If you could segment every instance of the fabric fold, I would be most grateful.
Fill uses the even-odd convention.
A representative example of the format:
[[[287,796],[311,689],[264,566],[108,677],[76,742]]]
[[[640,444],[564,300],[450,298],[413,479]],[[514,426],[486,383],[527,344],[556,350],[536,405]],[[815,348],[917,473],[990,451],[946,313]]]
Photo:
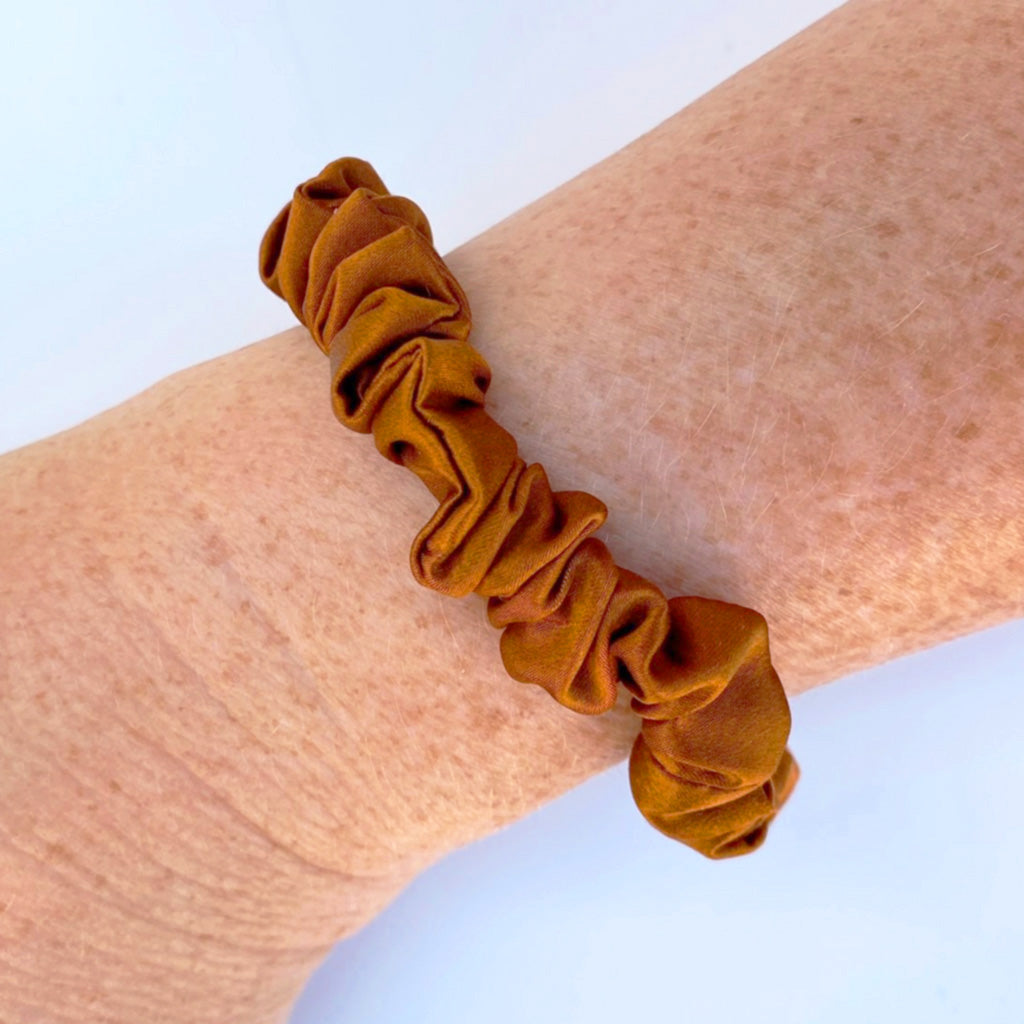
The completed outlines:
[[[520,458],[515,440],[483,408],[492,373],[483,355],[469,343],[472,321],[467,296],[435,249],[428,220],[413,201],[390,194],[368,161],[344,156],[301,185],[267,229],[260,244],[259,271],[264,284],[286,301],[330,361],[332,411],[344,427],[371,435],[380,454],[415,473],[440,504],[410,548],[410,569],[419,584],[454,597],[477,593],[487,598],[487,620],[501,631],[501,659],[511,678],[541,686],[562,705],[583,714],[601,714],[615,706],[620,682],[632,695],[630,706],[642,722],[629,761],[630,787],[639,811],[658,830],[715,860],[748,853],[763,844],[770,824],[795,787],[800,771],[786,746],[791,724],[788,700],[770,660],[766,620],[753,609],[697,596],[666,597],[653,583],[617,565],[604,542],[593,535],[608,517],[602,501],[584,491],[552,491],[544,468]]]

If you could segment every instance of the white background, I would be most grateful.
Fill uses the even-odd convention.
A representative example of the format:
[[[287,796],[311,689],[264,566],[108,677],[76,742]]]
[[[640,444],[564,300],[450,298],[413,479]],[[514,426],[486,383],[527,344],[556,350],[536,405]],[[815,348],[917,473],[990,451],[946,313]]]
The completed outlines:
[[[0,347],[0,452],[68,428],[179,370],[292,326],[292,314],[258,279],[257,252],[262,233],[298,184],[341,155],[369,159],[392,192],[412,197],[427,214],[442,254],[607,156],[835,7],[833,2],[519,2],[513,5],[238,2],[36,3],[9,8],[0,40],[0,290],[5,316]],[[639,817],[622,764],[487,840],[456,852],[415,881],[381,916],[327,958],[298,1003],[291,1024],[477,1022],[713,1021],[717,1024],[1018,1022],[1024,1020],[1021,707],[1024,619],[832,683],[794,700],[791,745],[804,775],[761,850],[748,857],[713,863],[660,835]]]

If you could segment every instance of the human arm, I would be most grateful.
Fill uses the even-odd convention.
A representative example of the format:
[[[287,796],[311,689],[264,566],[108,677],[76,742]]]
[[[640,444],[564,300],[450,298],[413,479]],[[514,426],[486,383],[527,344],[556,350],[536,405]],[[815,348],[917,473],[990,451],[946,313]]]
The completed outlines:
[[[611,509],[604,535],[619,562],[674,593],[701,593],[758,608],[769,621],[773,660],[789,694],[1022,613],[1021,363],[1020,80],[1005,7],[849,4],[618,153],[444,257],[471,296],[477,345],[495,371],[487,407],[560,487],[589,489]],[[0,934],[52,998],[62,975],[115,983],[113,998],[185,1001],[196,1017],[223,1020],[225,1004],[258,1021],[295,991],[320,955],[430,859],[520,816],[626,756],[637,722],[623,708],[595,720],[576,716],[504,675],[480,600],[451,601],[415,587],[405,552],[434,507],[420,483],[330,418],[325,360],[300,328],[173,376],[85,425],[4,457],[5,587],[5,753],[3,878],[16,880]],[[174,857],[178,875],[148,870],[157,857]],[[129,932],[124,893],[142,914]],[[89,870],[109,862],[103,885]],[[379,886],[359,876],[384,868]]]

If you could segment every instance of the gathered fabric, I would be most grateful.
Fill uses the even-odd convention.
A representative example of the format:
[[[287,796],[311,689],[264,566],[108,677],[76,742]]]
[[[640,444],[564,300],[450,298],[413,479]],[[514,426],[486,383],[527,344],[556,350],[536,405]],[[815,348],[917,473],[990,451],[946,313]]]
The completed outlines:
[[[800,770],[786,746],[792,720],[785,691],[770,661],[766,619],[751,608],[698,596],[666,597],[654,583],[616,564],[606,545],[594,535],[608,517],[603,501],[581,490],[552,492],[544,467],[520,458],[515,440],[483,408],[492,373],[486,360],[469,342],[472,323],[468,298],[432,244],[431,228],[421,208],[407,198],[391,194],[368,161],[344,156],[299,186],[261,238],[258,269],[265,285],[286,301],[330,361],[332,413],[345,427],[371,434],[381,455],[417,474],[440,505],[413,541],[408,561],[419,584],[455,598],[476,592],[486,598],[488,622],[500,630],[501,661],[512,679],[541,686],[558,702],[578,713],[600,715],[615,706],[621,682],[641,723],[628,763],[631,792],[645,820],[663,833],[715,860],[752,852],[764,842],[769,825],[795,786]]]

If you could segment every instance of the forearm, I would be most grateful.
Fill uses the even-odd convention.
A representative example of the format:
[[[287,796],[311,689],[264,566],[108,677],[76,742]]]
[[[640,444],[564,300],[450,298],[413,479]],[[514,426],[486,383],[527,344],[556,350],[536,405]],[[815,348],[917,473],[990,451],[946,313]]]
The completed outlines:
[[[444,257],[472,300],[475,344],[494,370],[486,407],[560,489],[588,489],[610,507],[603,536],[619,563],[674,594],[695,593],[756,607],[768,620],[773,661],[789,694],[1024,612],[1021,290],[1024,267],[1019,55],[1006,44],[1023,20],[1015,8],[924,3],[847,5],[593,168]],[[67,759],[71,736],[86,736],[90,762],[73,768],[100,788],[116,758],[125,826],[138,843],[180,816],[171,792],[209,799],[211,816],[190,821],[200,844],[172,889],[141,868],[125,883],[154,918],[151,945],[184,914],[210,915],[237,945],[262,945],[291,958],[372,915],[382,898],[348,876],[379,873],[393,892],[428,860],[524,814],[626,756],[637,722],[624,706],[596,719],[570,714],[541,691],[507,678],[480,598],[455,601],[419,588],[408,573],[407,550],[435,505],[415,476],[383,460],[367,438],[345,432],[330,414],[326,361],[300,328],[183,372],[75,430],[4,458],[7,523],[29,506],[17,557],[4,566],[5,611],[25,605],[33,617],[7,651],[3,825],[27,895],[0,915],[0,934],[44,970],[64,956],[24,921],[46,921],[49,905],[24,872],[52,873],[45,847],[89,832],[67,775],[40,790],[37,765]],[[239,998],[231,965],[194,980],[196,1005]],[[282,1000],[317,956],[274,967],[247,968]],[[203,876],[202,841],[233,866],[220,896]],[[88,963],[91,924],[103,928],[102,895],[89,897],[76,917]],[[193,936],[195,962],[216,961],[209,944]],[[252,932],[231,932],[230,919],[250,915]],[[127,852],[109,852],[116,870],[131,871]],[[67,892],[96,883],[80,869]]]
[[[699,593],[756,607],[768,618],[774,663],[789,694],[1024,613],[1024,213],[1020,4],[850,3],[761,59],[640,139],[445,258],[473,299],[476,341],[495,371],[487,406],[562,486],[594,491],[611,509],[604,534],[618,561],[674,592]]]

